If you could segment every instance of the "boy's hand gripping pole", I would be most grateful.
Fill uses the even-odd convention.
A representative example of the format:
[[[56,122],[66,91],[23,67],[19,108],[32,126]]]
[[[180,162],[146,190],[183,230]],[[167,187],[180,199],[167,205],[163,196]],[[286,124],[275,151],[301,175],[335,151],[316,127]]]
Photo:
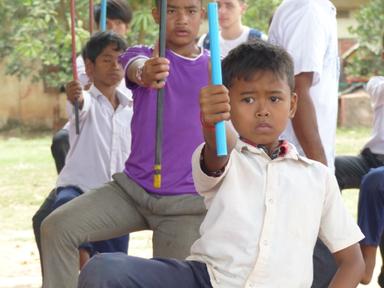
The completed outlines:
[[[73,76],[74,80],[78,80],[78,76],[76,62],[76,44],[75,23],[75,0],[71,0],[70,3],[71,26],[72,47],[72,68]],[[79,105],[77,99],[74,102],[75,125],[75,127],[77,136],[78,135],[80,130],[79,127]]]
[[[156,128],[156,139],[155,154],[154,177],[154,188],[160,189],[161,185],[161,165],[162,147],[163,125],[163,109],[164,87],[157,91]],[[165,57],[166,37],[166,27],[167,5],[167,0],[161,0],[160,15],[159,40],[159,57]]]
[[[212,73],[211,77],[213,85],[221,85],[222,83],[221,57],[219,41],[219,35],[218,12],[218,7],[216,2],[208,3],[208,11],[209,33],[210,46],[211,58],[211,68]],[[225,122],[221,121],[215,124],[216,145],[217,155],[220,156],[227,156],[227,146],[226,137]]]

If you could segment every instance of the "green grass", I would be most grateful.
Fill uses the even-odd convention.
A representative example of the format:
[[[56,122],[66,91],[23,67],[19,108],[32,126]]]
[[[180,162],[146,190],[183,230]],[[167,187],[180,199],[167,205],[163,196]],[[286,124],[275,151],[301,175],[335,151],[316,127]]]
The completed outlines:
[[[47,194],[54,186],[56,175],[54,164],[50,154],[50,147],[51,135],[47,134],[43,134],[36,137],[21,138],[21,137],[0,136],[0,217],[1,221],[0,228],[8,230],[9,229],[23,230],[31,227],[30,219],[33,214]]]
[[[366,128],[343,129],[338,128],[337,132],[336,143],[336,151],[337,155],[356,155],[365,144],[369,138],[370,134],[370,129]]]
[[[1,229],[13,229],[20,230],[29,229],[31,224],[30,220],[32,216],[45,197],[54,186],[57,177],[52,157],[50,152],[51,134],[40,134],[27,133],[27,137],[20,137],[21,133],[16,133],[17,136],[4,135],[4,132],[0,137],[0,219],[2,219],[0,226]],[[357,129],[339,129],[337,133],[337,155],[356,155],[369,137],[369,129],[365,128]],[[354,213],[357,199],[358,190],[347,190],[342,194],[349,209]]]

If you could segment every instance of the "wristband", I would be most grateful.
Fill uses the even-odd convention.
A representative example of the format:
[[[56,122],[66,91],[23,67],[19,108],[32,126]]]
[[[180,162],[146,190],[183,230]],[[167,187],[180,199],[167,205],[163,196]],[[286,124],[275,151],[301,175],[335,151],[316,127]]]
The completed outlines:
[[[205,164],[204,155],[205,146],[204,146],[201,152],[200,157],[200,167],[204,174],[205,174],[210,177],[219,177],[224,173],[226,166],[225,164],[221,169],[214,171],[209,171],[206,166]]]
[[[207,129],[208,130],[213,130],[214,132],[215,128],[215,125],[209,124],[204,121],[202,113],[200,111],[200,120],[202,127]]]
[[[144,65],[139,65],[141,66],[137,67],[135,76],[137,81],[140,85],[143,85],[142,77]]]

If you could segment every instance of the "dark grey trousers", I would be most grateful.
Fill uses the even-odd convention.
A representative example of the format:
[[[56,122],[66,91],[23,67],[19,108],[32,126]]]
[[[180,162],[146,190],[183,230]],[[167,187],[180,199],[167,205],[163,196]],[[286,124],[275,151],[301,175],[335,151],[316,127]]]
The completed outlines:
[[[194,194],[169,196],[161,196],[148,193],[122,173],[113,175],[114,180],[97,189],[92,190],[76,198],[55,210],[43,221],[41,229],[41,243],[44,273],[43,288],[71,288],[77,286],[78,274],[78,253],[77,248],[81,243],[99,241],[122,236],[132,232],[143,230],[153,230],[153,251],[155,257],[167,257],[182,259],[189,255],[191,245],[199,236],[199,227],[206,213],[206,209],[202,197]]]
[[[211,288],[210,279],[205,264],[200,262],[192,261],[183,261],[174,259],[162,258],[146,259],[130,256],[120,253],[103,253],[93,257],[86,265],[82,271],[79,278],[79,288],[174,288]]]

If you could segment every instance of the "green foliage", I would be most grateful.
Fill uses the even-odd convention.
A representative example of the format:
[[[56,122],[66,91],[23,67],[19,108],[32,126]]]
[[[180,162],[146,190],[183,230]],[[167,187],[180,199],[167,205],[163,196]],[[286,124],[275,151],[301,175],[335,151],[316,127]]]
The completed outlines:
[[[151,7],[144,7],[143,8],[135,12],[134,17],[132,21],[132,30],[128,37],[129,43],[136,44],[134,43],[146,44],[150,45],[153,44],[158,34],[158,28],[156,24],[153,19],[151,12]]]
[[[0,40],[0,47],[4,47],[0,56],[4,59],[6,66],[6,73],[17,76],[21,78],[27,77],[33,80],[43,80],[48,87],[57,87],[71,79],[71,46],[69,1],[61,0],[52,0],[48,1],[40,0],[16,0],[12,1],[2,1],[0,8],[4,17],[0,19],[2,26],[8,28],[1,32],[3,37]],[[77,19],[76,23],[77,45],[77,51],[79,52],[84,41],[89,35],[83,24],[83,18],[87,22],[88,5],[88,1],[84,0],[78,0],[76,3]]]
[[[247,0],[248,8],[244,17],[243,23],[253,28],[257,28],[267,34],[269,26],[269,22],[274,12],[277,7],[283,0]]]
[[[11,1],[0,1],[0,22],[1,26],[0,33],[0,58],[5,63],[6,73],[22,78],[29,78],[36,81],[43,80],[46,86],[57,88],[72,79],[71,54],[71,45],[69,0],[15,0]],[[157,38],[158,32],[158,27],[154,22],[151,12],[153,5],[153,0],[135,0],[129,2],[134,12],[134,16],[131,25],[131,31],[128,36],[128,44],[153,44]],[[272,13],[281,0],[248,0],[249,8],[244,18],[244,23],[266,32],[268,31],[268,23]],[[76,11],[77,15],[76,28],[77,51],[80,52],[81,48],[89,36],[88,29],[88,0],[76,0]]]
[[[20,78],[29,78],[35,81],[43,80],[46,86],[57,88],[69,81],[72,77],[71,54],[70,11],[70,0],[13,0],[11,1],[0,1],[0,22],[1,26],[0,33],[0,58],[5,64],[7,74],[14,75]],[[135,14],[128,39],[131,44],[139,43],[152,44],[157,36],[157,27],[152,18],[151,10],[152,4],[151,0],[129,1]],[[89,36],[88,28],[89,14],[89,0],[76,0],[76,46],[78,54]],[[100,2],[94,0],[95,4]]]
[[[130,5],[134,12],[134,16],[132,20],[131,27],[131,32],[128,36],[128,42],[132,44],[143,44],[152,45],[156,40],[158,36],[158,25],[154,21],[152,14],[152,0],[137,0],[135,1],[130,1]]]
[[[359,24],[354,28],[350,28],[350,31],[358,37],[359,48],[353,56],[346,70],[347,74],[351,76],[370,76],[376,74],[384,75],[384,63],[380,60],[381,52],[384,48],[383,46],[384,30],[384,0],[372,0],[365,4],[356,15],[356,19]]]

